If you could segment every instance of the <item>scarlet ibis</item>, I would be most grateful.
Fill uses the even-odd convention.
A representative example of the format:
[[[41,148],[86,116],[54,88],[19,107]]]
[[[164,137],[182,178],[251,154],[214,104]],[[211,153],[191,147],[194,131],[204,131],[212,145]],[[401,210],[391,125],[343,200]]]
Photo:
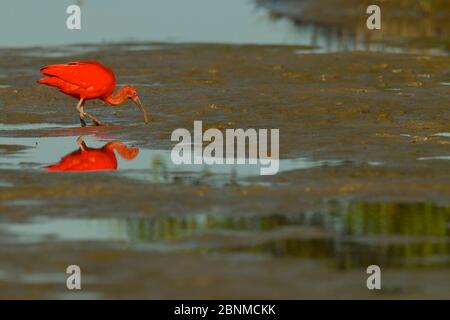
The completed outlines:
[[[119,141],[114,141],[106,143],[102,148],[91,148],[86,145],[82,137],[77,138],[77,144],[79,145],[79,149],[72,152],[63,157],[59,162],[45,167],[49,171],[85,171],[108,170],[117,170],[117,159],[114,151],[117,151],[120,156],[125,159],[130,160],[134,159],[139,154],[139,149],[134,147],[128,148],[126,145]]]
[[[40,72],[48,77],[38,80],[38,83],[59,88],[60,91],[75,98],[80,99],[75,109],[79,112],[81,125],[86,127],[86,123],[83,117],[88,117],[97,125],[101,125],[101,122],[95,117],[84,111],[84,104],[86,100],[93,99],[100,99],[112,106],[118,106],[128,99],[133,100],[143,113],[145,123],[148,123],[147,113],[143,107],[136,90],[134,86],[125,86],[118,90],[116,94],[113,94],[115,89],[116,81],[114,73],[108,68],[98,62],[69,62],[71,63],[49,65],[42,68]]]

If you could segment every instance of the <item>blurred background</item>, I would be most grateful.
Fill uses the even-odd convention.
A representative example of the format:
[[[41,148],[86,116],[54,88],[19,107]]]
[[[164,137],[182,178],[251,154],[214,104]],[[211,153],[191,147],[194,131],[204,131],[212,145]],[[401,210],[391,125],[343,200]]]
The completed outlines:
[[[0,15],[0,46],[5,47],[30,46],[43,46],[67,44],[136,41],[193,42],[272,44],[289,44],[314,46],[316,51],[323,52],[353,50],[370,50],[400,52],[422,52],[441,55],[448,55],[450,46],[449,31],[450,3],[446,0],[405,0],[401,1],[359,0],[226,0],[135,0],[131,1],[109,0],[60,0],[25,1],[3,0]],[[364,22],[367,18],[366,9],[369,4],[379,4],[382,8],[382,31],[368,31]],[[72,4],[80,5],[82,12],[82,30],[67,30],[65,23],[68,16],[65,9]]]

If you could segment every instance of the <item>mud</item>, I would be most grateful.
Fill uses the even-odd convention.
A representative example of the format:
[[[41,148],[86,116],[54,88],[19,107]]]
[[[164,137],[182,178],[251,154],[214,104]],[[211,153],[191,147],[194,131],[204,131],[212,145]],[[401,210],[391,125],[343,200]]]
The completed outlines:
[[[91,46],[58,49],[0,49],[0,251],[0,296],[4,298],[397,298],[449,298],[450,232],[449,99],[450,61],[447,57],[360,52],[321,54],[302,53],[305,47],[152,43]],[[179,171],[165,157],[173,145],[169,137],[175,128],[193,129],[193,120],[202,120],[204,128],[280,128],[280,158],[290,164],[276,176],[260,176],[245,170],[223,170],[214,167]],[[80,128],[74,100],[36,82],[42,65],[72,60],[98,60],[115,70],[119,84],[135,84],[152,121],[144,126],[140,112],[130,103],[120,108],[108,108],[100,102],[88,102],[86,109],[105,122],[106,126]],[[117,171],[75,173],[45,172],[42,167],[77,149],[77,137],[85,135],[88,145],[99,146],[114,139],[140,148],[140,159],[120,163]],[[83,270],[83,291],[74,294],[65,288],[65,267],[77,263]],[[377,293],[366,290],[366,266],[377,263],[383,269],[383,290]]]

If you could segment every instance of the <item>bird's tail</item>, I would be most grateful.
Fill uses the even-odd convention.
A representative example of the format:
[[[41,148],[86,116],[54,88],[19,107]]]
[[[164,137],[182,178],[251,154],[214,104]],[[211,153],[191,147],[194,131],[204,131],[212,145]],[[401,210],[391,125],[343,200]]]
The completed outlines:
[[[57,163],[55,164],[50,165],[43,167],[48,171],[64,171],[66,168],[67,167],[59,163]]]
[[[63,157],[62,157],[60,161],[56,163],[44,166],[44,168],[48,171],[69,171],[78,168],[76,167],[82,164],[82,163],[79,156],[81,154],[81,150],[76,150],[71,153]]]
[[[46,77],[37,81],[37,83],[41,84],[45,84],[45,85],[57,87],[60,83],[61,85],[61,80],[59,78],[53,77]]]

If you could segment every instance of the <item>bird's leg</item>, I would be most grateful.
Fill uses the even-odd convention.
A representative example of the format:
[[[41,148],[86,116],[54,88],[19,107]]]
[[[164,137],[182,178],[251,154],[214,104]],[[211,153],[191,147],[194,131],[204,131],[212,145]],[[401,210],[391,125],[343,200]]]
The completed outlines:
[[[86,112],[85,113],[82,106],[83,115],[89,118],[93,121],[96,126],[101,126],[102,124],[103,123],[94,116]]]
[[[81,151],[85,151],[87,147],[84,141],[84,139],[81,135],[80,137],[78,137],[76,141],[81,150]]]
[[[86,127],[87,124],[86,123],[84,120],[85,112],[84,114],[83,108],[84,100],[85,99],[81,98],[78,103],[76,107],[76,108],[80,115],[80,122],[82,127]]]
[[[80,113],[80,120],[81,124],[83,127],[86,126],[86,122],[84,121],[84,117],[88,117],[89,118],[93,121],[95,125],[99,126],[103,124],[97,119],[97,118],[90,114],[84,111],[84,99],[80,99],[80,101],[77,106],[77,109]]]

